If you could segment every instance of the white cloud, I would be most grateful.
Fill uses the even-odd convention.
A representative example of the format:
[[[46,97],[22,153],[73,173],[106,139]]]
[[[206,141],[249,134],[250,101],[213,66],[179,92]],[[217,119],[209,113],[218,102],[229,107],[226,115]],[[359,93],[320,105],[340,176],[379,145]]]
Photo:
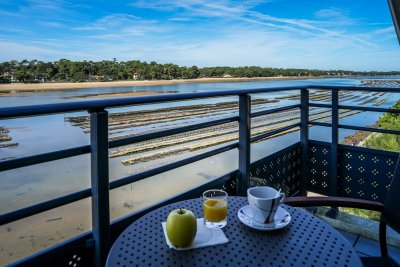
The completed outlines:
[[[347,50],[353,45],[351,40],[334,39],[330,40],[309,37],[301,39],[282,31],[262,31],[246,28],[242,28],[220,37],[209,40],[183,41],[179,43],[173,41],[167,42],[157,42],[157,40],[144,40],[136,38],[101,44],[92,49],[87,48],[86,52],[75,56],[83,56],[77,59],[105,59],[115,57],[121,60],[128,60],[135,59],[167,63],[171,62],[181,65],[216,66],[226,65],[233,66],[255,65],[287,68],[292,67],[299,68],[340,69],[352,69],[369,70],[384,69],[389,70],[399,68],[400,56],[389,52],[385,53],[385,58],[378,61],[385,61],[385,65],[378,65],[371,58],[372,51],[367,49],[353,49],[350,56]]]
[[[26,5],[21,6],[20,9],[20,13],[24,15],[35,16],[42,17],[42,14],[46,14],[48,15],[43,17],[50,17],[64,15],[70,15],[73,10],[72,9],[67,7],[67,5],[66,1],[62,0],[28,0]]]
[[[131,25],[137,23],[140,18],[141,17],[134,16],[134,15],[119,13],[115,13],[117,14],[112,14],[102,17],[94,22],[84,26],[77,27],[71,28],[74,30],[92,31],[93,30],[105,30],[117,27],[121,25]]]
[[[352,53],[347,53],[354,45],[352,40],[337,38],[318,38],[310,35],[300,38],[292,33],[279,30],[261,30],[256,27],[228,27],[225,33],[214,39],[204,39],[200,37],[196,39],[176,40],[172,37],[166,41],[163,36],[148,36],[143,38],[134,32],[127,33],[122,39],[119,35],[103,35],[97,39],[91,38],[64,40],[53,39],[32,41],[25,45],[21,45],[17,43],[5,42],[0,42],[0,51],[8,51],[0,55],[0,60],[23,59],[30,59],[34,58],[56,60],[60,58],[68,58],[74,60],[101,60],[115,57],[121,60],[130,60],[135,59],[167,63],[171,62],[181,65],[218,66],[224,65],[235,66],[253,65],[277,67],[313,68],[326,69],[392,70],[400,68],[400,53],[386,52],[378,52],[381,50],[362,47],[357,49],[351,49]]]
[[[70,56],[72,57],[76,57],[77,53],[71,53],[67,51],[63,50],[58,50],[54,49],[44,48],[39,45],[28,45],[12,42],[6,42],[0,40],[0,51],[4,51],[7,53],[0,53],[0,61],[20,60],[27,59],[56,60]]]
[[[347,15],[345,11],[341,9],[335,7],[331,7],[331,8],[324,9],[318,10],[318,11],[314,13],[316,18],[321,20],[333,22],[337,25],[352,25],[359,22],[360,21],[359,19],[351,18]]]
[[[167,19],[170,21],[184,22],[193,21],[193,20],[192,18],[184,17],[175,17]]]
[[[33,32],[28,30],[18,28],[10,27],[5,27],[1,29],[2,31],[14,33],[21,34],[21,35],[26,34],[30,34]]]
[[[235,21],[243,21],[264,26],[268,28],[278,28],[295,33],[313,35],[322,38],[330,39],[335,38],[350,39],[358,46],[363,46],[376,47],[376,45],[367,39],[363,39],[363,35],[347,34],[343,31],[334,30],[326,27],[334,25],[335,27],[357,23],[358,19],[351,19],[347,17],[343,11],[337,8],[332,8],[320,10],[315,13],[318,20],[304,19],[293,19],[276,17],[253,10],[262,1],[246,1],[222,0],[218,1],[214,0],[156,0],[154,1],[137,1],[132,4],[143,8],[147,8],[159,10],[168,10],[185,9],[187,16],[194,17],[206,17],[217,18],[225,20],[229,19]]]
[[[0,11],[0,15],[3,16],[15,17],[19,17],[21,15],[17,12],[12,12],[1,10]]]
[[[51,21],[46,21],[38,20],[37,22],[38,24],[46,27],[57,28],[64,27],[64,24],[60,23],[61,22]]]
[[[17,34],[5,34],[5,29],[0,30],[0,60],[32,58],[55,60],[61,58],[68,58],[72,60],[98,60],[116,58],[123,60],[135,59],[185,65],[213,66],[220,65],[229,65],[233,66],[254,65],[278,67],[316,68],[327,69],[400,69],[400,57],[393,49],[383,53],[387,44],[382,41],[395,37],[393,27],[386,24],[375,24],[370,31],[353,26],[364,20],[349,17],[345,11],[335,8],[322,9],[313,13],[312,17],[294,19],[285,17],[273,16],[265,11],[259,11],[255,7],[264,1],[196,0],[169,0],[137,1],[131,4],[135,7],[148,8],[166,13],[163,20],[140,15],[140,9],[127,8],[123,13],[110,13],[91,21],[78,20],[71,24],[63,23],[69,19],[76,19],[81,16],[70,16],[72,3],[67,1],[31,0],[30,11],[36,11],[39,6],[43,9],[38,13],[53,10],[58,18],[32,19],[44,27],[53,27],[51,36],[28,31]],[[69,25],[63,32],[55,29],[64,25]],[[32,6],[37,2],[42,2],[37,8]],[[385,60],[386,64],[376,64]]]
[[[391,34],[395,33],[395,31],[394,26],[390,26],[390,27],[383,28],[378,30],[376,30],[372,33],[375,35],[382,35],[390,33]]]

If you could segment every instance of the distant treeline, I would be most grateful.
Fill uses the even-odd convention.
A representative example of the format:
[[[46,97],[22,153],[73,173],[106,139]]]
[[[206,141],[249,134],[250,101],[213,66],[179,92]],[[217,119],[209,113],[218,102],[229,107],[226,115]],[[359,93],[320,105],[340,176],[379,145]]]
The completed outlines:
[[[185,79],[221,77],[265,77],[288,76],[333,76],[356,75],[399,75],[400,71],[394,72],[359,72],[339,70],[320,70],[298,69],[264,68],[255,66],[237,67],[209,67],[199,68],[196,66],[186,67],[170,63],[166,64],[159,64],[153,61],[149,63],[136,60],[122,62],[117,60],[89,61],[73,61],[65,59],[61,59],[54,62],[46,62],[35,60],[30,61],[26,60],[18,61],[14,60],[0,63],[0,82],[76,82],[95,81],[138,80],[150,80],[161,79],[165,80],[178,79]]]

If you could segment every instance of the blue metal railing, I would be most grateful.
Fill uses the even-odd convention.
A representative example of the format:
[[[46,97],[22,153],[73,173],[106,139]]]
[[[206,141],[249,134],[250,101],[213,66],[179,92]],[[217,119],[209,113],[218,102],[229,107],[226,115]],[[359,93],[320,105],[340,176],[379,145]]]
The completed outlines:
[[[300,194],[305,193],[307,189],[307,179],[309,151],[309,125],[314,125],[331,127],[332,131],[331,156],[330,195],[337,195],[337,170],[338,132],[340,128],[400,134],[400,131],[377,129],[339,124],[339,109],[348,109],[381,112],[400,113],[399,110],[370,107],[364,107],[340,105],[338,91],[359,91],[400,92],[397,88],[346,87],[342,86],[298,86],[296,87],[285,87],[222,91],[181,94],[175,94],[102,100],[33,106],[5,108],[0,108],[0,119],[5,119],[32,116],[36,116],[85,110],[90,113],[91,131],[91,137],[89,145],[0,162],[0,172],[55,160],[91,153],[91,187],[74,193],[4,214],[0,215],[0,226],[9,223],[86,198],[92,197],[92,231],[58,245],[53,248],[19,261],[15,264],[31,264],[44,255],[55,254],[65,246],[93,237],[95,266],[104,266],[110,241],[109,190],[117,188],[200,160],[238,147],[239,153],[239,164],[237,184],[237,195],[244,195],[249,184],[250,154],[250,143],[300,126],[300,144],[302,148],[301,158],[303,162],[301,171]],[[239,141],[186,159],[109,182],[108,175],[108,149],[112,148],[199,129],[235,121],[239,122]],[[203,123],[136,136],[118,140],[108,141],[108,113],[105,108],[137,105],[220,97],[225,96],[239,96],[239,116],[235,116]],[[300,109],[300,122],[251,137],[250,130],[250,118],[292,109]],[[300,104],[292,105],[251,113],[251,94],[286,91],[300,91]],[[309,103],[309,89],[322,89],[332,91],[332,105]],[[315,107],[328,108],[332,110],[332,123],[309,121],[309,107]],[[179,196],[158,203],[147,209],[134,213],[133,216],[139,216],[151,209],[189,195],[208,186],[225,181],[228,176],[224,176],[192,190],[187,191]],[[123,218],[113,223],[123,224],[130,220]]]

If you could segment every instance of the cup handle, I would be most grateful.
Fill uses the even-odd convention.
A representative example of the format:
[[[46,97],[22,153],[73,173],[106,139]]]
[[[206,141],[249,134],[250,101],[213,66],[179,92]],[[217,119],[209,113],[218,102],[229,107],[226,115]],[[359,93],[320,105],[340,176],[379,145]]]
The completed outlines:
[[[285,197],[286,197],[284,193],[281,193],[280,199],[279,203],[280,202],[281,204],[284,203]]]

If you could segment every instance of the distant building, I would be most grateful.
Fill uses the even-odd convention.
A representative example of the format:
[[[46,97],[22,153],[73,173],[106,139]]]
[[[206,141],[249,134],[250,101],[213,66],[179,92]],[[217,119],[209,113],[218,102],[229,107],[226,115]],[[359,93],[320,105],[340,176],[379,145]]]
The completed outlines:
[[[105,77],[104,75],[98,76],[100,75],[88,75],[86,80],[85,80],[86,82],[91,81],[101,82],[105,81]]]
[[[233,77],[229,74],[223,74],[223,76],[221,77],[225,78],[229,78]]]
[[[10,81],[10,82],[14,82],[15,80],[13,74],[13,72],[5,71],[7,72],[5,72],[2,74],[0,76],[1,77]]]
[[[134,80],[138,80],[140,78],[140,74],[136,72],[134,72],[133,74],[132,72],[132,77]]]

